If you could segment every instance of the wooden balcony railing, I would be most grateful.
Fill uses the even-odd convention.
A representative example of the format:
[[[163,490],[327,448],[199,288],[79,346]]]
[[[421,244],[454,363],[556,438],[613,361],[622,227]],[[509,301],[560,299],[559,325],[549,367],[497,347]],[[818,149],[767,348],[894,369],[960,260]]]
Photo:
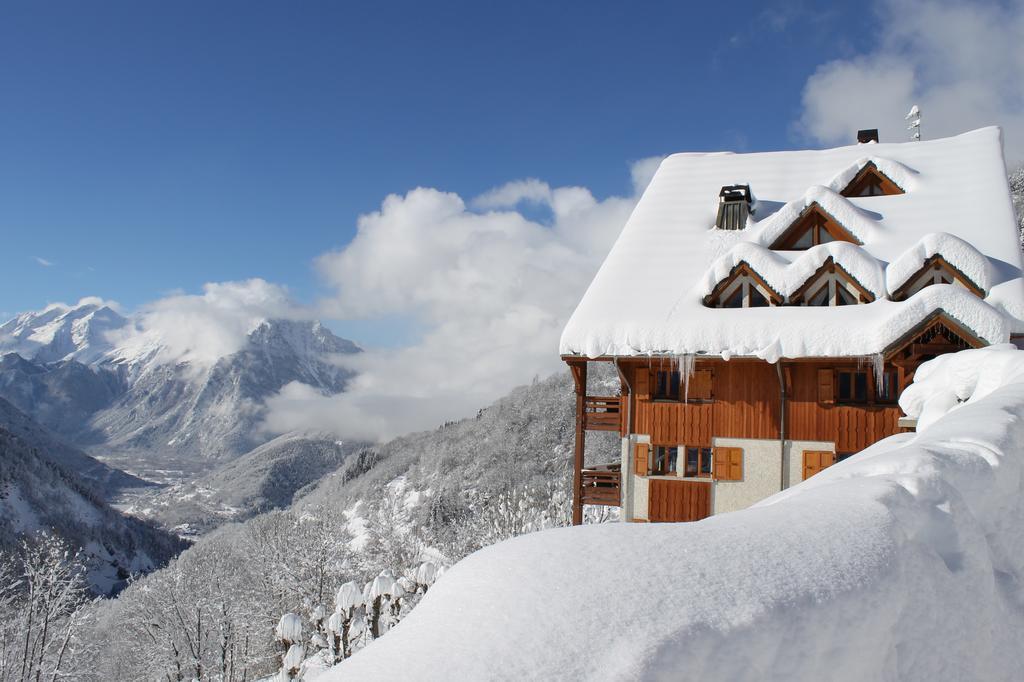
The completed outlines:
[[[609,397],[588,396],[584,397],[584,429],[592,430],[619,431],[621,426],[621,399],[616,396]]]
[[[582,485],[581,498],[583,504],[621,506],[621,473],[618,465],[603,465],[598,467],[582,470]]]

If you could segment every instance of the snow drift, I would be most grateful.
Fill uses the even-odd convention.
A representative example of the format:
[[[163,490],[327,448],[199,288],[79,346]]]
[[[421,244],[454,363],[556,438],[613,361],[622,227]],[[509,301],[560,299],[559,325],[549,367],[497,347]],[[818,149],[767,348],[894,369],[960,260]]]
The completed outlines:
[[[614,524],[550,530],[516,538],[475,553],[448,571],[411,615],[388,635],[318,679],[446,679],[981,680],[1017,680],[1024,658],[1024,532],[1024,352],[1001,346],[948,356],[923,366],[900,404],[914,417],[925,411],[922,431],[891,437],[752,508],[687,524]]]

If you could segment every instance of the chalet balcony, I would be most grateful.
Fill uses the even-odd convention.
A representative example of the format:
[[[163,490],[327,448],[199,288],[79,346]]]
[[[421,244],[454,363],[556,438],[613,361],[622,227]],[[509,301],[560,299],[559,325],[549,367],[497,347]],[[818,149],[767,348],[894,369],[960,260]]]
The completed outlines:
[[[583,424],[585,429],[589,430],[610,431],[620,431],[622,421],[621,398],[617,396],[585,396],[584,401]]]
[[[581,483],[581,499],[583,504],[614,506],[621,506],[621,464],[615,463],[611,464],[597,465],[591,468],[582,470]]]

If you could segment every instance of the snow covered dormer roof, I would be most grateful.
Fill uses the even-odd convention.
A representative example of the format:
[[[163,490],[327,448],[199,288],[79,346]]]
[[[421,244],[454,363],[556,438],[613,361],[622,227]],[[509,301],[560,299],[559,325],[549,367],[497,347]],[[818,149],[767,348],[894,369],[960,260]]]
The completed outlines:
[[[1024,284],[1016,227],[1009,195],[999,129],[991,127],[944,139],[908,143],[859,145],[823,150],[747,154],[717,153],[677,153],[664,160],[563,332],[560,352],[588,356],[670,355],[753,356],[773,361],[778,358],[863,356],[883,353],[914,328],[941,312],[984,343],[999,343],[1024,330]],[[781,305],[713,308],[708,296],[743,263],[785,301]],[[855,280],[859,290],[871,293],[858,305],[813,306],[796,295],[825,263]],[[757,200],[744,230],[715,229],[720,189],[738,182],[748,184]],[[869,163],[902,192],[879,196],[842,196],[844,191]],[[794,241],[791,228],[811,210],[821,211],[815,241]],[[960,277],[938,279],[923,288],[922,269],[940,266]]]

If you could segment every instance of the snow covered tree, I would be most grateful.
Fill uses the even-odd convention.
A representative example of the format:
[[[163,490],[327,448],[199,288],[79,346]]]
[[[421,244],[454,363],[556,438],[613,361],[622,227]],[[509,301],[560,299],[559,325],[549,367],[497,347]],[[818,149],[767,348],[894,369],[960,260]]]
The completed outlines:
[[[0,554],[0,680],[17,680],[54,681],[67,676],[88,601],[88,592],[81,555],[73,551],[62,539],[46,532],[22,540],[17,556]]]
[[[1012,200],[1016,215],[1019,233],[1022,246],[1024,246],[1024,166],[1020,166],[1011,172],[1008,177]]]

